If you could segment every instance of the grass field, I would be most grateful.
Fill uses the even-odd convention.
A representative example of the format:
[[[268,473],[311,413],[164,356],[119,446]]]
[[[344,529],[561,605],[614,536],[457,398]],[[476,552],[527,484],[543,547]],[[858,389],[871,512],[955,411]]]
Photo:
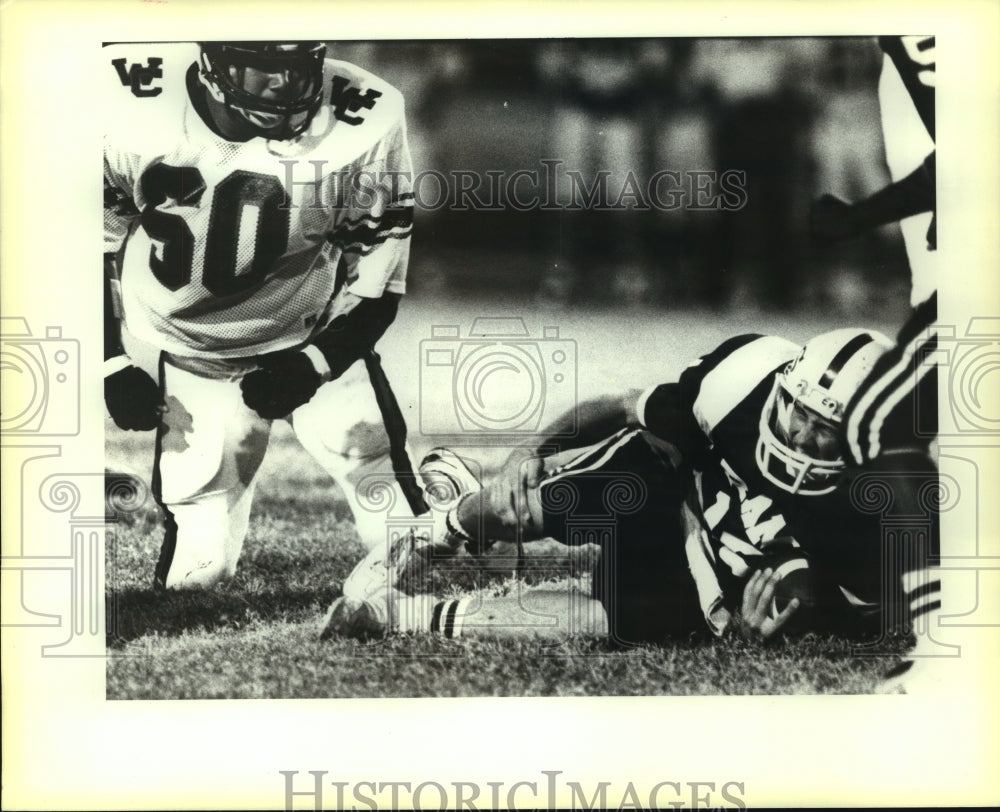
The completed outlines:
[[[108,535],[108,638],[107,695],[110,699],[352,697],[845,693],[871,693],[902,642],[885,657],[854,657],[849,642],[816,635],[764,647],[736,640],[683,640],[667,646],[615,651],[599,639],[571,639],[552,649],[535,642],[467,641],[403,638],[367,643],[317,640],[323,615],[363,551],[337,489],[300,447],[285,423],[276,426],[261,477],[237,578],[223,588],[198,594],[154,593],[149,586],[160,543],[159,513],[151,500],[127,516]],[[799,341],[845,322],[835,314],[807,319],[753,312],[737,317],[711,313],[591,310],[544,311],[508,301],[495,310],[480,303],[417,298],[406,306],[380,348],[387,373],[408,416],[414,453],[420,454],[440,439],[420,435],[422,410],[448,408],[448,391],[420,391],[421,342],[431,337],[430,324],[458,324],[465,330],[475,317],[519,312],[532,336],[541,336],[543,327],[558,326],[560,340],[575,341],[577,398],[673,379],[690,359],[740,331],[772,332]],[[107,467],[131,470],[147,481],[152,459],[152,434],[122,433],[107,422]],[[500,594],[516,589],[585,588],[584,582],[540,567],[518,582],[500,565],[480,588]],[[455,594],[474,583],[471,574],[455,583],[435,582],[435,588]],[[507,452],[480,448],[481,463],[488,472]],[[865,323],[892,334],[895,313]]]

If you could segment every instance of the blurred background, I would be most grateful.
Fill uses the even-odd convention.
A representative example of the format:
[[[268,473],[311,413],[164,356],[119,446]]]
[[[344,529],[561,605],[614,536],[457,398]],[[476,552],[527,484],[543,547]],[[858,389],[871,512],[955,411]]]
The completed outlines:
[[[852,241],[820,249],[809,243],[807,224],[809,201],[826,191],[851,201],[867,196],[887,183],[876,90],[882,57],[874,38],[658,39],[401,41],[332,44],[331,55],[367,68],[397,86],[405,95],[415,173],[425,175],[418,198],[410,282],[413,295],[503,297],[551,306],[731,310],[741,308],[863,317],[874,313],[893,324],[905,313],[910,278],[898,226],[893,224]],[[745,195],[722,198],[740,206],[712,205],[722,191],[708,173],[743,172]],[[684,206],[645,205],[648,180],[665,169],[678,174],[659,183],[660,200],[683,199]],[[604,174],[610,206],[586,206],[581,196]],[[465,183],[488,206],[475,206],[456,190]],[[523,176],[512,194],[507,181],[518,171],[536,173],[537,183]],[[687,197],[670,198],[674,187]]]

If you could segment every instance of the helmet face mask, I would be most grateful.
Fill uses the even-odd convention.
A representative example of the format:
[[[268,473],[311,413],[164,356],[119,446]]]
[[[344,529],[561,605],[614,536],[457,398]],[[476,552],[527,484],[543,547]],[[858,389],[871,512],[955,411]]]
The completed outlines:
[[[820,495],[833,491],[839,483],[846,466],[840,454],[839,433],[846,406],[870,372],[877,360],[892,344],[879,332],[848,329],[833,331],[817,337],[806,344],[799,356],[776,375],[771,393],[762,411],[756,453],[757,464],[764,477],[791,494]]]
[[[789,390],[786,382],[787,372],[777,373],[768,403],[762,412],[756,454],[758,466],[768,480],[793,494],[820,495],[834,491],[846,464],[839,455],[831,459],[825,459],[795,448],[791,443],[793,415],[797,409],[810,409]],[[816,418],[822,419],[820,415],[814,413]]]
[[[215,99],[242,117],[259,136],[287,141],[297,137],[307,129],[322,102],[323,65],[326,46],[320,42],[274,43],[242,42],[203,42],[201,46],[201,79]]]

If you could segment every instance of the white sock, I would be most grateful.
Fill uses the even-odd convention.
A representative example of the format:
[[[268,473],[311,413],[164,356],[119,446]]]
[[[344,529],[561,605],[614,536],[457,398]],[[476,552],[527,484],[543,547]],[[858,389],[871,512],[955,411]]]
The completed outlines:
[[[431,618],[437,601],[432,595],[421,594],[410,597],[400,597],[394,601],[393,610],[396,630],[401,633],[425,633],[431,630]]]
[[[941,611],[941,587],[940,570],[936,567],[927,566],[910,572],[904,573],[902,577],[902,585],[908,603],[911,625],[916,638],[916,645],[912,653],[917,656],[939,653],[937,644],[933,641],[933,630],[937,629]]]
[[[468,598],[439,601],[433,608],[428,628],[431,633],[440,634],[447,638],[456,638],[461,636],[465,618],[473,599]]]

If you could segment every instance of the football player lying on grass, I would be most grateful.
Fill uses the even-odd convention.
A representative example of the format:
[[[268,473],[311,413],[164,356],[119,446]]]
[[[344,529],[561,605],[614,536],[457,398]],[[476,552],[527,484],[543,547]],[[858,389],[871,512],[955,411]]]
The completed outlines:
[[[420,471],[426,479],[451,486],[455,500],[439,513],[431,540],[411,534],[397,542],[388,559],[372,555],[356,568],[327,615],[323,634],[367,638],[395,632],[430,632],[452,637],[473,635],[561,637],[572,632],[607,636],[622,645],[648,643],[706,628],[717,636],[735,628],[763,640],[779,632],[812,629],[851,633],[873,630],[899,610],[894,580],[883,569],[883,543],[879,519],[864,495],[853,493],[841,458],[839,422],[845,405],[890,342],[879,333],[863,330],[838,330],[815,337],[804,348],[781,338],[751,335],[735,337],[689,365],[678,380],[642,393],[581,404],[579,416],[584,440],[605,434],[597,443],[546,457],[516,451],[496,478],[483,488],[457,454],[441,449],[427,457]],[[601,548],[589,598],[571,590],[534,590],[507,597],[445,600],[399,592],[406,569],[466,547],[481,549],[493,540],[525,541],[551,537],[569,545],[597,543]]]

